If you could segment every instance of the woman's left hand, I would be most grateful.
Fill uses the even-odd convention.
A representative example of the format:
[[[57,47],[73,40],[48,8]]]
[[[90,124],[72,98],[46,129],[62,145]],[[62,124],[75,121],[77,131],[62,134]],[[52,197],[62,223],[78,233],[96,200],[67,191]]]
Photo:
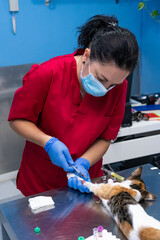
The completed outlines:
[[[74,166],[85,176],[85,179],[84,180],[91,182],[91,181],[88,171],[90,167],[90,164],[88,160],[84,158],[78,158],[75,162]],[[82,182],[76,177],[70,177],[72,178],[68,179],[68,186],[77,190],[78,190],[83,193],[90,193],[90,190],[85,186],[83,186]],[[82,178],[82,176],[77,174],[76,170],[74,173],[78,176]]]

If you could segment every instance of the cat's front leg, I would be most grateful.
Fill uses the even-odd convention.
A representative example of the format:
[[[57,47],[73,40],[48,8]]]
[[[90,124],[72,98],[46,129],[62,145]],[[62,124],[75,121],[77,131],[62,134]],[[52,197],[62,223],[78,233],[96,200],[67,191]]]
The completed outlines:
[[[94,184],[90,182],[86,181],[82,181],[82,184],[87,187],[90,191],[94,193],[96,188],[96,185],[98,185],[98,184]]]
[[[103,184],[105,183],[96,184],[96,183],[94,184],[90,182],[84,181],[82,181],[83,185],[85,186],[92,192],[97,196],[100,198],[107,199],[111,198],[110,197],[110,195],[111,185],[109,184]]]

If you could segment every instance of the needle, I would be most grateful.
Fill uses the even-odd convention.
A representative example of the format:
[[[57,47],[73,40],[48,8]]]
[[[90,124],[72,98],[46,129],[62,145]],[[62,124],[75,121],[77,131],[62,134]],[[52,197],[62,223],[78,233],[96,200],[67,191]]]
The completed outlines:
[[[70,168],[71,167],[80,175],[85,179],[86,179],[85,175],[80,172],[75,166],[69,164]]]

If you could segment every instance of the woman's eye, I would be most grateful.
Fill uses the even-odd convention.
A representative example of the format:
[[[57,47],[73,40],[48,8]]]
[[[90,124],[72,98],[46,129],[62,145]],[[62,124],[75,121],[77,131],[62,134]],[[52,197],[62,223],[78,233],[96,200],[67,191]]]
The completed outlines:
[[[97,78],[100,82],[104,82],[105,81],[97,76]]]

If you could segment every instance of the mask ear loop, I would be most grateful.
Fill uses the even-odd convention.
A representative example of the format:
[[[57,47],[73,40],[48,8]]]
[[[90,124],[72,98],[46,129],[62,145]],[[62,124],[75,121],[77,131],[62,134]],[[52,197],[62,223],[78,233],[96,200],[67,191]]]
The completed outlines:
[[[90,58],[89,60],[89,75],[90,73]]]
[[[85,61],[81,62],[84,64],[82,64],[81,75],[82,75],[83,71],[83,66],[84,68]],[[89,75],[90,73],[90,58],[89,60]],[[83,77],[84,76],[82,76],[82,77]]]
[[[85,62],[86,61],[81,62],[84,63],[82,64],[81,75],[83,79],[83,74],[82,76],[83,72],[83,69],[84,65],[83,65]]]

